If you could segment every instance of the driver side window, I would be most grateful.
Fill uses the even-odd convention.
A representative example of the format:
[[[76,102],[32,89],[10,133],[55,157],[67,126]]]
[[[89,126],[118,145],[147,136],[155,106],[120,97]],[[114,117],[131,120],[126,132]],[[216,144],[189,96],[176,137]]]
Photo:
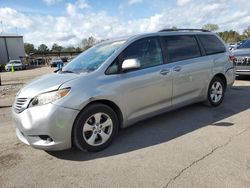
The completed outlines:
[[[126,48],[122,54],[122,61],[126,59],[138,59],[141,65],[141,69],[150,67],[158,65],[163,64],[163,60],[161,48],[157,38],[148,38],[146,39],[142,39],[133,43],[127,49]]]
[[[162,51],[159,42],[158,38],[154,37],[155,38],[148,38],[139,40],[133,43],[126,48],[115,60],[106,71],[107,74],[117,74],[119,71],[119,67],[125,59],[136,59],[140,61],[141,67],[140,69],[142,69],[154,66],[163,64],[163,60]]]

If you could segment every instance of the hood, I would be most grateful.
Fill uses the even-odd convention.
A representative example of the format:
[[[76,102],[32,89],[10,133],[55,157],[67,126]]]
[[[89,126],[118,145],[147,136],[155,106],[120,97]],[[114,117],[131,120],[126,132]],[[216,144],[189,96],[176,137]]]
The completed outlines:
[[[233,55],[238,56],[250,56],[250,48],[245,48],[247,49],[237,49],[232,51]]]
[[[21,89],[17,95],[18,98],[32,98],[41,93],[59,89],[60,86],[65,83],[79,77],[80,76],[76,74],[66,73],[62,74],[56,73],[51,73],[53,74],[48,74],[37,79],[28,84],[23,88]]]

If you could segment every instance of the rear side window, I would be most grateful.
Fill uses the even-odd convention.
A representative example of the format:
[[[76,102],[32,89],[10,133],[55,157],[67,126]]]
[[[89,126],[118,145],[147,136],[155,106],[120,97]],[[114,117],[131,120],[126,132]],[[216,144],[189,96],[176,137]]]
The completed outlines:
[[[203,47],[204,47],[206,54],[209,55],[220,53],[224,53],[226,50],[224,45],[223,44],[216,36],[212,35],[198,35],[199,38]]]
[[[167,51],[168,57],[168,61],[171,62],[179,61],[193,58],[200,57],[201,55],[200,49],[199,47],[196,39],[195,36],[189,35],[178,35],[176,36],[170,36],[164,37],[164,41]]]

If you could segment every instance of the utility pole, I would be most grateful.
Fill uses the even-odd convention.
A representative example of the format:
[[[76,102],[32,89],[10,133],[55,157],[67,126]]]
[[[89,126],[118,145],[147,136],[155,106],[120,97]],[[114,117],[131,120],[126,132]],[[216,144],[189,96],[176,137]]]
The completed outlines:
[[[1,19],[0,22],[2,29],[0,33],[2,34],[4,32],[3,21]]]
[[[0,20],[1,28],[2,26],[2,31],[0,33],[1,35],[3,32],[3,22],[4,21]],[[0,87],[2,85],[1,74],[0,76]],[[1,70],[3,68],[1,67],[0,67]],[[1,63],[0,66],[2,66]]]

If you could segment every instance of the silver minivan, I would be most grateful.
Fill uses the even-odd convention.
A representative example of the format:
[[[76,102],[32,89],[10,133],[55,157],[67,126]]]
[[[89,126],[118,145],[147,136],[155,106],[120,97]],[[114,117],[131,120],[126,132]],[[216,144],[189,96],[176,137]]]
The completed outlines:
[[[104,41],[85,51],[60,70],[56,72],[43,76],[27,85],[17,94],[12,111],[13,117],[16,127],[16,135],[23,142],[35,148],[47,150],[61,150],[70,148],[74,145],[81,150],[90,151],[100,151],[109,145],[119,130],[141,120],[193,103],[204,102],[211,106],[219,106],[223,100],[225,91],[231,87],[235,79],[234,69],[232,59],[223,41],[214,33],[203,31],[162,30],[155,33],[138,35],[130,37]]]

